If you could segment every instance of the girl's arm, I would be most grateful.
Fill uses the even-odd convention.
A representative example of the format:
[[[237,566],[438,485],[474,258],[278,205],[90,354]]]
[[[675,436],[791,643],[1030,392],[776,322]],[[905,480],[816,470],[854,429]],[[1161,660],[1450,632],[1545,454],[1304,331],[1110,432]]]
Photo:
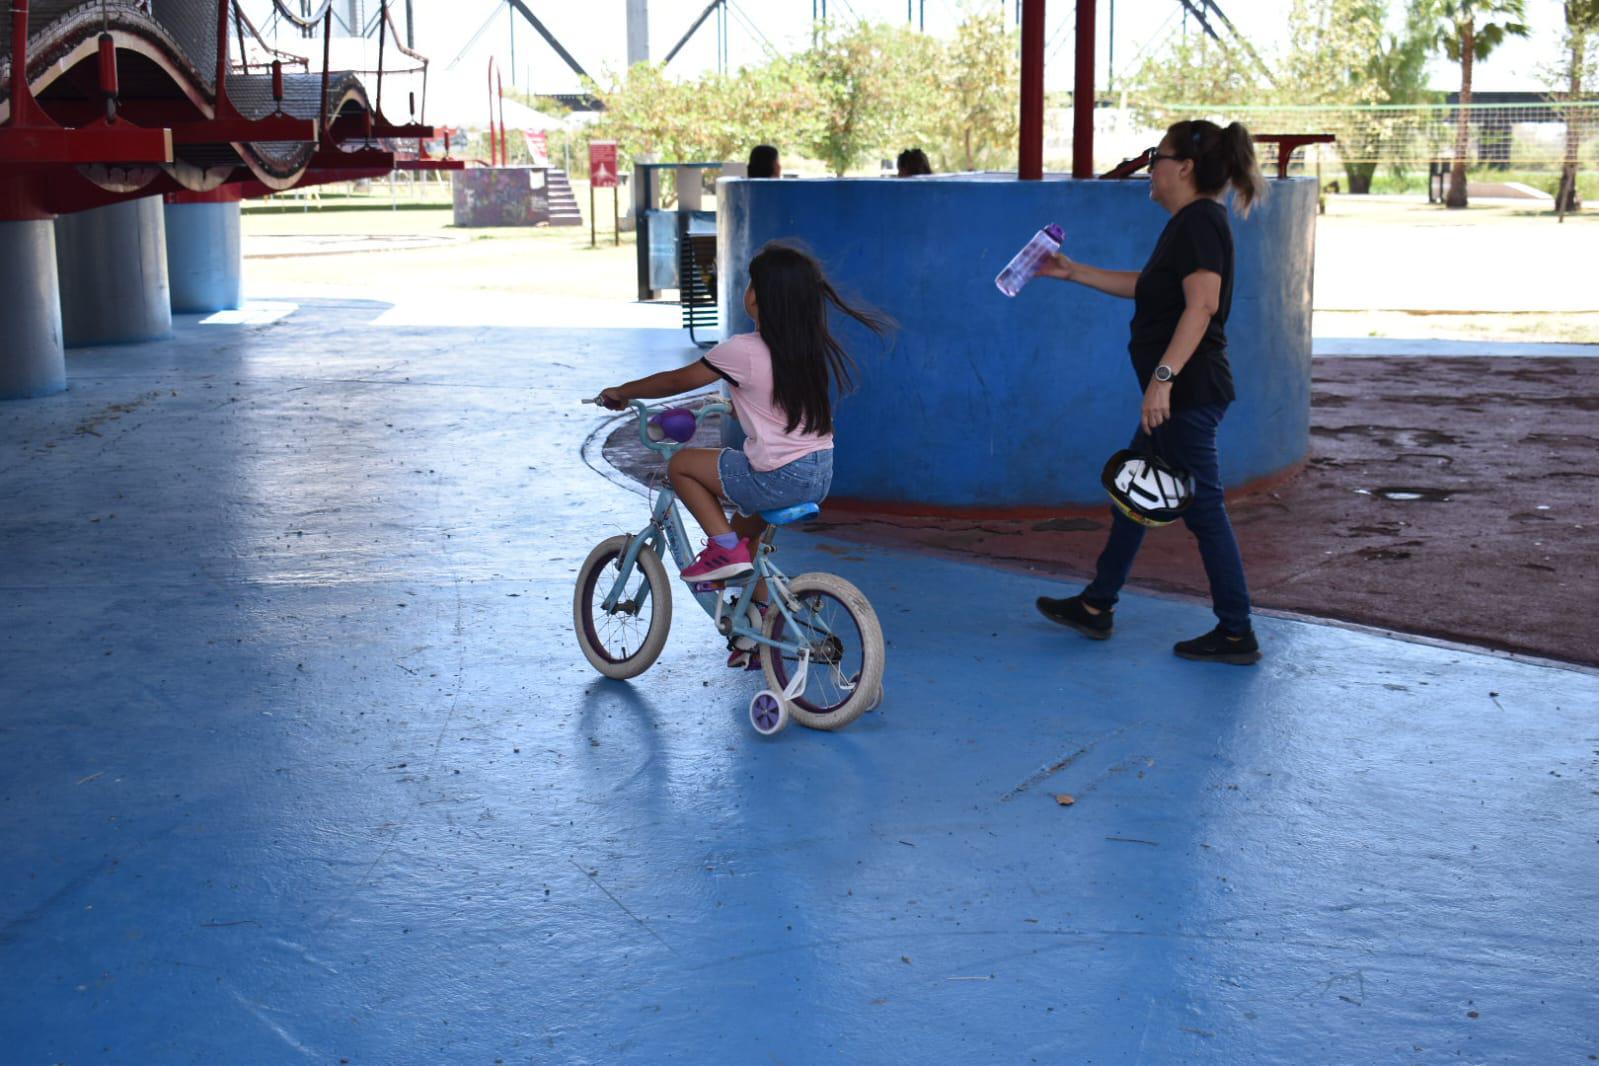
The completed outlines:
[[[720,379],[714,370],[702,360],[673,370],[665,371],[603,390],[600,397],[606,406],[614,410],[625,407],[629,401],[636,399],[652,399],[673,396],[710,385]]]
[[[1219,306],[1221,278],[1218,273],[1200,269],[1183,278],[1185,308],[1160,363],[1171,369],[1174,377],[1179,374],[1193,356]],[[1144,398],[1141,421],[1146,433],[1170,419],[1171,381],[1163,382],[1151,379]]]
[[[1132,299],[1140,272],[1108,270],[1076,262],[1059,253],[1046,260],[1038,272],[1042,275],[1072,281],[1114,296]]]

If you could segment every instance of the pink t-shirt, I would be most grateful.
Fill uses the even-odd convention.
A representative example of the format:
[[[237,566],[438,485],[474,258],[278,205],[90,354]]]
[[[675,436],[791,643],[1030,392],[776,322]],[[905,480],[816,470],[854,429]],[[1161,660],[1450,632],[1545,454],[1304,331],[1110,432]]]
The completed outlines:
[[[771,471],[809,454],[833,447],[833,434],[814,435],[806,432],[803,424],[787,432],[788,416],[774,401],[772,357],[769,349],[758,333],[737,334],[704,355],[704,361],[728,380],[733,409],[747,437],[743,450],[754,470]]]

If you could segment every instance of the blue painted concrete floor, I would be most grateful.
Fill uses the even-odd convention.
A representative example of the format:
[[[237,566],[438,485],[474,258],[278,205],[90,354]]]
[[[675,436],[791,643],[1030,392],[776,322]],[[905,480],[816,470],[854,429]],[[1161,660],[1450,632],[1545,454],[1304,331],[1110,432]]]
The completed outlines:
[[[779,541],[787,570],[835,569],[869,592],[891,643],[885,708],[836,735],[795,729],[763,742],[743,717],[758,675],[729,672],[706,619],[683,608],[662,661],[632,684],[601,681],[582,659],[569,630],[572,573],[595,540],[643,522],[643,499],[582,465],[578,449],[602,418],[576,401],[605,384],[695,355],[679,330],[427,327],[361,302],[323,302],[229,326],[182,319],[173,342],[71,352],[68,394],[0,407],[0,701],[6,759],[0,789],[0,1059],[7,1063],[1035,1062],[1170,1063],[1587,1062],[1599,1052],[1599,682],[1593,674],[1301,622],[1261,619],[1269,657],[1254,670],[1182,662],[1167,647],[1211,625],[1205,605],[1133,595],[1112,641],[1093,644],[1035,618],[1031,598],[1063,587],[969,565],[859,549],[792,532]]]

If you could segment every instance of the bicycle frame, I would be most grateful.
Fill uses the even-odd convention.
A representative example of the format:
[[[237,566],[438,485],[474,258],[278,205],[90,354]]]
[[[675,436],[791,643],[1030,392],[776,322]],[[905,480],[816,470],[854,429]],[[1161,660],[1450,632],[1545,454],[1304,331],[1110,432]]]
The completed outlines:
[[[723,598],[723,588],[695,591],[691,594],[725,637],[742,638],[805,658],[812,649],[811,643],[772,640],[747,624],[744,606],[761,580],[767,581],[771,605],[782,613],[791,634],[804,631],[795,618],[786,576],[767,558],[774,549],[771,543],[776,527],[769,525],[754,548],[754,569],[746,576],[730,601]],[[601,604],[606,611],[614,611],[642,550],[654,550],[659,556],[669,552],[680,571],[695,560],[675,492],[668,483],[657,493],[648,526],[631,536],[618,566],[617,579]],[[653,441],[648,435],[649,408],[641,401],[630,402],[637,412],[641,439],[646,448],[668,457],[684,446],[673,441]],[[730,413],[729,404],[713,403],[696,412],[697,422],[714,413]],[[820,618],[805,628],[831,633]],[[647,583],[639,592],[641,606],[648,593]]]

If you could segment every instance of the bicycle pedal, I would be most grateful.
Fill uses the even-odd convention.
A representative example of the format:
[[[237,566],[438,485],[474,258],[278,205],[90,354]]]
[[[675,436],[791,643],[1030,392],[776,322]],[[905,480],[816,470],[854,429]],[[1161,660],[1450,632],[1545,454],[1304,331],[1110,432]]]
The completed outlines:
[[[715,581],[711,582],[699,582],[691,583],[691,591],[697,594],[707,592],[719,592],[725,590],[725,583],[721,581]]]

